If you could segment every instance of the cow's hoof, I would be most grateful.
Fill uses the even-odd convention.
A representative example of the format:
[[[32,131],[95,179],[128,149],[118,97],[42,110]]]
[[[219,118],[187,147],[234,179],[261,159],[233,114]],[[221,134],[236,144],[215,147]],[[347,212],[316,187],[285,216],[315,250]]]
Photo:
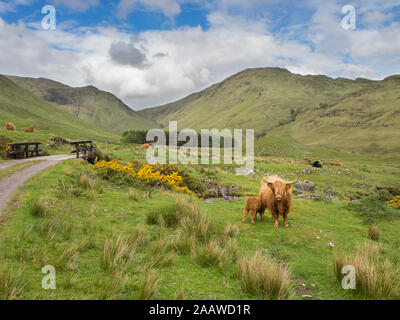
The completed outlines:
[[[276,229],[280,228],[276,225],[273,227]]]
[[[289,224],[285,224],[285,228],[288,228],[289,226]]]

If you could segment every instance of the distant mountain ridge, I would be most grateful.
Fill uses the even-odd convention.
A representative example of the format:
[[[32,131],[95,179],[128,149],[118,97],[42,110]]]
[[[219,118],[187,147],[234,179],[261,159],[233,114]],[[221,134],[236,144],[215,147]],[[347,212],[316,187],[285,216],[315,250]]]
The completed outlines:
[[[304,144],[368,153],[373,152],[386,153],[391,152],[400,153],[400,76],[396,75],[377,81],[359,78],[355,80],[341,78],[333,79],[323,75],[310,75],[304,76],[292,73],[285,69],[275,68],[259,68],[244,70],[204,90],[177,101],[162,106],[141,110],[139,114],[166,127],[169,120],[177,120],[180,128],[190,127],[195,129],[208,128],[254,128],[257,135],[288,136]]]
[[[16,139],[37,139],[45,143],[50,136],[60,136],[70,139],[86,139],[102,141],[117,141],[121,138],[117,135],[99,128],[82,120],[67,112],[58,108],[29,91],[17,85],[7,77],[0,75],[0,136],[4,130],[4,124],[9,121],[16,125],[18,132],[6,132]],[[31,125],[35,125],[35,133],[24,134],[24,129]]]
[[[39,96],[45,100],[85,121],[105,130],[115,133],[120,134],[128,130],[158,128],[156,123],[143,117],[127,106],[118,98],[112,94],[98,89],[92,86],[77,88],[70,87],[59,82],[44,78],[33,78],[13,76],[6,76],[19,86]]]

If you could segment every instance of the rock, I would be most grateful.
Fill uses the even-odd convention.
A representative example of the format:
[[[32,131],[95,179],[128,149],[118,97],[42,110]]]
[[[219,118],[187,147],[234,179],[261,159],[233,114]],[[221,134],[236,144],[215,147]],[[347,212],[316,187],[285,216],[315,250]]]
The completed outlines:
[[[256,177],[256,176],[255,172],[251,170],[247,175],[248,177],[252,177],[252,178]]]
[[[310,295],[302,295],[303,298],[309,298],[309,299],[313,297]]]
[[[296,191],[307,192],[313,192],[315,189],[315,184],[311,182],[307,181],[305,182],[297,182],[294,184]]]
[[[204,202],[211,203],[217,200],[217,198],[211,197],[212,198],[208,198],[204,200]]]
[[[335,246],[332,242],[328,242],[327,245],[331,247],[335,247]]]
[[[304,194],[300,194],[296,196],[295,197],[295,198],[304,199],[315,199],[315,196],[313,195]]]
[[[315,284],[311,283],[313,284],[310,284],[311,287],[315,287]]]
[[[320,240],[320,238],[317,234],[316,239],[319,240]]]
[[[324,197],[328,200],[338,200],[336,196],[335,195],[334,191],[332,187],[328,187],[324,192]]]
[[[226,187],[222,186],[219,186],[218,189],[219,192],[223,198],[227,198],[228,194],[227,196],[228,191]]]

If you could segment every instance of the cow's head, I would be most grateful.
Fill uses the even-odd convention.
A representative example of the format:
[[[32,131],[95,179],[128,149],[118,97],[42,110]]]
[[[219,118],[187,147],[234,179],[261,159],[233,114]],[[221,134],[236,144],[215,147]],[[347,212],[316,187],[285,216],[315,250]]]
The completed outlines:
[[[273,181],[269,181],[264,179],[264,182],[267,183],[269,187],[272,191],[276,200],[276,201],[280,202],[285,196],[287,191],[288,192],[291,188],[292,184],[294,184],[297,180],[297,179],[291,182],[282,181],[282,180]]]

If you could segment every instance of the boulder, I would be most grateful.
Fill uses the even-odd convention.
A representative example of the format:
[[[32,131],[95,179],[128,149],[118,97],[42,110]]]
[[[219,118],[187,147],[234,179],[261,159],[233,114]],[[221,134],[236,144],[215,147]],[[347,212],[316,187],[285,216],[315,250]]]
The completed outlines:
[[[294,184],[295,188],[296,191],[300,193],[301,192],[313,192],[315,189],[315,184],[311,182],[307,181],[305,182],[297,182]]]

